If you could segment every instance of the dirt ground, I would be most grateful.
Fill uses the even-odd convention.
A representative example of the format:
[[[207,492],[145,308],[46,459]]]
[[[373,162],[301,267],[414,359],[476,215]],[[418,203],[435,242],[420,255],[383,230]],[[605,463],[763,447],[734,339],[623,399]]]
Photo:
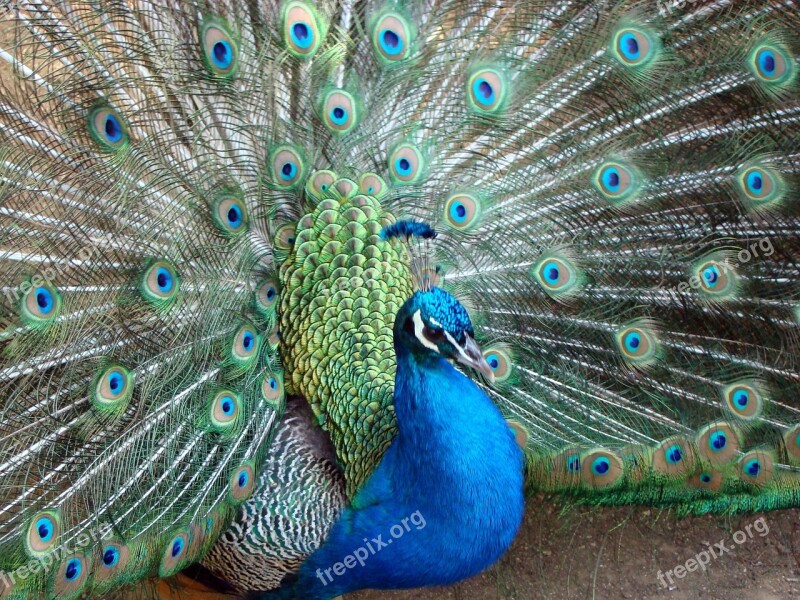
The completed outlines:
[[[800,597],[800,509],[731,517],[710,516],[679,519],[668,512],[642,508],[564,508],[545,496],[537,495],[529,499],[524,525],[511,550],[500,563],[482,575],[452,587],[404,592],[364,592],[347,596],[346,600],[541,600],[650,600],[687,600],[700,598],[710,600],[775,600]],[[711,557],[705,571],[690,563],[697,570],[684,573],[682,580],[673,575],[673,586],[664,575],[665,587],[660,585],[657,575],[684,565],[710,546],[719,554],[718,542],[730,550],[715,558]]]

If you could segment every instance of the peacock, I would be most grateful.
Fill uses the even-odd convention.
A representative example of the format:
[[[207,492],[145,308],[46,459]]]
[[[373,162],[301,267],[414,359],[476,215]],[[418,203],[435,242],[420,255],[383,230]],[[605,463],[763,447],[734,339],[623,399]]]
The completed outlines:
[[[590,506],[637,504],[672,508],[679,514],[730,513],[800,507],[800,5],[791,0],[172,0],[9,0],[0,12],[0,599],[118,597],[131,589],[157,597],[180,574],[239,597],[329,599],[355,590],[441,586],[483,571],[506,551],[521,524],[526,490],[544,490]]]

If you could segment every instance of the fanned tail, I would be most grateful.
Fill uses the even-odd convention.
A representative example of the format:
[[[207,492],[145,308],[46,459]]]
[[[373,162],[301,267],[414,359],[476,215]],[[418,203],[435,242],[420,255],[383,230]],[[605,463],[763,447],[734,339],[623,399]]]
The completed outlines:
[[[796,202],[800,157],[797,38],[800,10],[794,2],[704,2],[667,10],[639,2],[560,3],[555,6],[474,3],[444,21],[446,44],[412,76],[419,88],[406,95],[400,106],[417,106],[413,121],[378,134],[390,174],[407,147],[423,158],[411,181],[395,170],[394,181],[405,192],[389,208],[408,211],[440,228],[439,266],[430,276],[471,306],[497,382],[489,392],[506,409],[530,455],[530,479],[536,487],[569,492],[588,502],[676,504],[689,512],[759,510],[797,505],[800,500],[798,373],[800,215]]]
[[[258,468],[283,405],[282,376],[275,335],[274,278],[270,222],[256,217],[271,204],[261,200],[267,116],[259,72],[265,60],[253,46],[255,23],[268,24],[274,15],[248,16],[244,6],[214,7],[213,14],[174,5],[161,8],[145,3],[86,5],[17,3],[3,13],[0,59],[0,209],[3,330],[0,334],[0,568],[14,576],[3,583],[18,595],[71,597],[91,590],[99,594],[142,577],[171,575],[204,555],[254,488]],[[213,42],[224,39],[231,56],[215,56]],[[46,565],[21,577],[17,568],[46,561]],[[231,85],[230,76],[235,70],[246,85]]]
[[[469,305],[496,381],[485,388],[506,412],[528,454],[531,483],[591,502],[673,504],[692,512],[751,510],[798,505],[800,455],[800,277],[798,39],[800,8],[792,0],[702,1],[683,9],[664,2],[337,1],[272,5],[243,2],[63,4],[14,3],[0,20],[0,257],[2,316],[0,339],[0,569],[10,571],[48,556],[51,566],[9,586],[20,595],[100,593],[143,576],[172,574],[204,555],[252,494],[284,403],[284,387],[306,399],[331,439],[351,497],[378,461],[394,433],[392,321],[413,286],[406,251],[379,234],[396,219],[420,220],[438,229],[430,268],[419,274]]]

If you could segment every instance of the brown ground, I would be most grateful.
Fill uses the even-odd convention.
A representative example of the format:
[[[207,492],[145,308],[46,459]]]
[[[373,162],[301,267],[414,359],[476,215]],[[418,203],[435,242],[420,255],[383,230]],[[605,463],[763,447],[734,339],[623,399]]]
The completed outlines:
[[[452,587],[404,592],[364,592],[348,596],[346,600],[498,600],[502,599],[533,600],[642,600],[655,599],[685,600],[701,598],[711,600],[775,600],[800,597],[800,509],[731,517],[708,516],[677,519],[670,513],[640,508],[574,508],[561,515],[555,502],[541,495],[530,498],[523,528],[508,555],[496,566],[481,576]],[[669,589],[661,588],[656,576],[680,565],[722,539],[732,551],[712,560],[706,570],[687,573]],[[750,525],[752,536],[738,546],[733,540],[733,535]],[[770,531],[762,537],[752,524],[762,515]]]
[[[671,513],[638,507],[612,508],[564,508],[542,494],[529,498],[525,522],[509,554],[497,565],[482,575],[453,587],[402,592],[363,592],[347,596],[346,600],[774,600],[800,597],[800,509],[731,517],[709,516],[677,519]],[[158,597],[164,600],[235,600],[235,597],[203,591],[203,586],[184,578],[176,588],[173,580],[160,580],[157,592],[140,588],[114,597],[129,600]],[[659,585],[658,575],[676,568],[721,541],[730,551],[710,561],[706,569],[687,573],[668,588]]]

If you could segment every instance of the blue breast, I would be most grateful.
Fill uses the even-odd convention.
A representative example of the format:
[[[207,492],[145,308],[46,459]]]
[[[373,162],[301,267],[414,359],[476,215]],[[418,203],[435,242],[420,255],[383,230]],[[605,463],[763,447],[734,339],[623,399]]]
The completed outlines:
[[[300,578],[308,583],[304,598],[327,598],[356,589],[367,588],[385,589],[443,585],[477,574],[495,562],[511,544],[523,516],[523,458],[513,434],[497,408],[475,384],[442,359],[433,359],[418,365],[415,358],[402,351],[398,353],[398,372],[394,397],[399,432],[381,463],[334,527],[326,543],[304,565]]]

